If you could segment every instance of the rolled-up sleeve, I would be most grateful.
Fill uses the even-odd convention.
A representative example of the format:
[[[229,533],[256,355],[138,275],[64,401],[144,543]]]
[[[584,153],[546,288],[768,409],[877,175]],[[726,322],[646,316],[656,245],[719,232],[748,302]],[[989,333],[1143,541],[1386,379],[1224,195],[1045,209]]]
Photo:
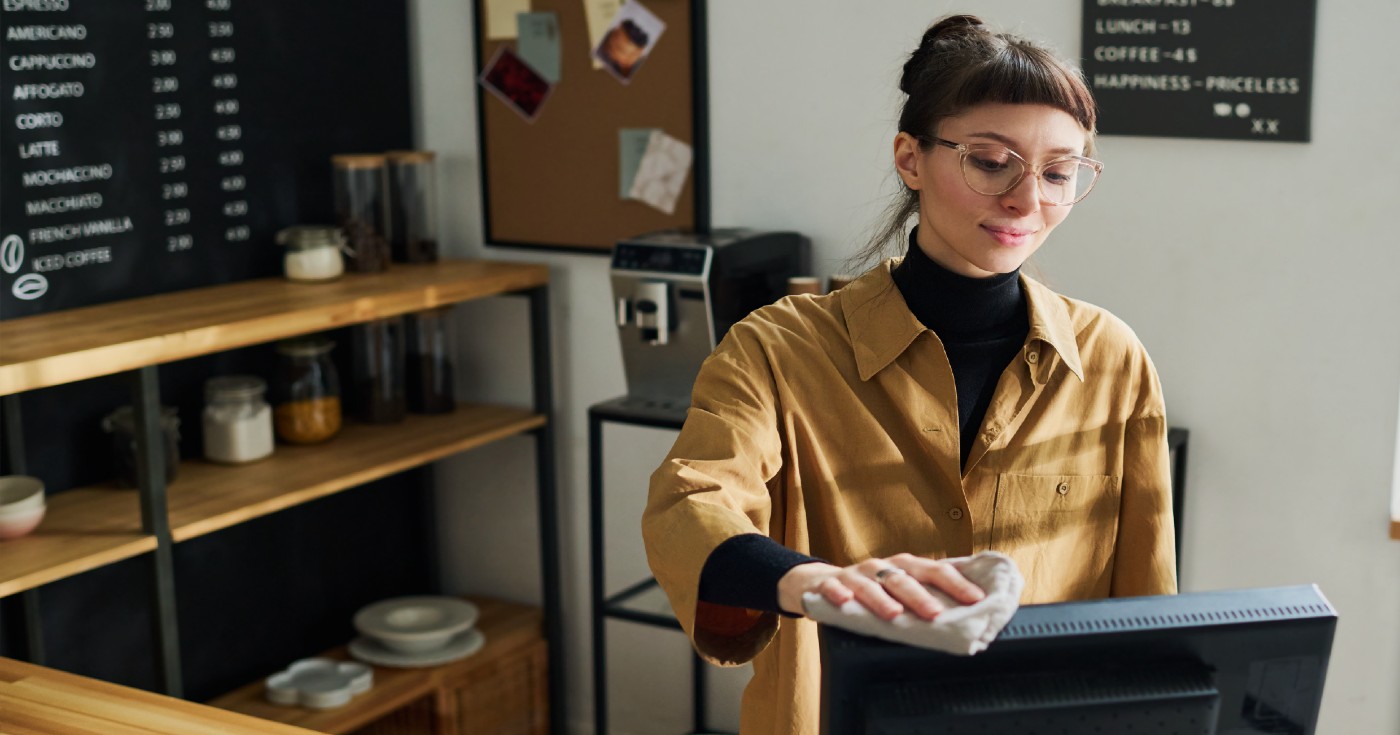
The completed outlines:
[[[696,380],[687,419],[669,455],[651,477],[647,504],[641,524],[649,566],[669,599],[685,632],[704,659],[719,665],[737,665],[752,659],[772,638],[778,626],[778,615],[703,603],[698,600],[699,579],[706,561],[715,548],[736,535],[756,533],[768,535],[773,508],[770,486],[777,481],[782,455],[772,370],[758,340],[741,336],[745,324],[736,326],[713,355],[705,361]]]

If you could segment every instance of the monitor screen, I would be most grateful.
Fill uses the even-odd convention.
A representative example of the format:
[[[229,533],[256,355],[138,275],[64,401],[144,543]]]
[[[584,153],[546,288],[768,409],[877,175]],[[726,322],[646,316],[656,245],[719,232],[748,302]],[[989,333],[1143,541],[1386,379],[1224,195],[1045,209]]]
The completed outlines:
[[[822,665],[822,733],[829,735],[963,735],[1091,734],[1214,735],[1313,735],[1338,614],[1315,585],[1075,602],[1021,607],[987,650],[973,656],[958,656],[878,640],[823,625],[820,630]]]

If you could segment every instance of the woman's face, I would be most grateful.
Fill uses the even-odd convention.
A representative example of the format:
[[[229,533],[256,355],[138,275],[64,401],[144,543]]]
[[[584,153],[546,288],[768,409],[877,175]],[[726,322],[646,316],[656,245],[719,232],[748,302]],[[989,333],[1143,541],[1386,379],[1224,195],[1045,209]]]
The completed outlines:
[[[901,132],[895,141],[896,167],[905,183],[918,192],[920,208],[918,244],[930,258],[954,272],[971,277],[985,277],[1018,269],[1041,245],[1053,229],[1067,217],[1072,207],[1047,205],[1040,200],[1038,179],[1029,173],[1011,190],[992,197],[972,190],[963,179],[959,151],[936,144],[925,152],[913,137]],[[1036,166],[1066,155],[1083,155],[1088,135],[1071,114],[1045,105],[984,103],[943,121],[935,135],[958,144],[990,143],[1004,145]]]

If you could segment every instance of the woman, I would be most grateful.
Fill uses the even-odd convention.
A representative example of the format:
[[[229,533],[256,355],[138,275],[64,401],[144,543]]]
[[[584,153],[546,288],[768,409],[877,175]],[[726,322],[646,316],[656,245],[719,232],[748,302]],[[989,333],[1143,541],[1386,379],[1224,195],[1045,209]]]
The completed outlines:
[[[820,692],[816,624],[802,617],[801,594],[815,591],[838,605],[853,598],[886,619],[906,609],[931,620],[940,606],[920,583],[935,585],[966,604],[982,593],[943,560],[992,549],[1012,556],[1026,580],[1022,603],[1173,593],[1176,589],[1165,417],[1160,384],[1143,347],[1128,327],[1102,309],[1054,293],[1018,270],[1094,185],[1102,165],[1090,159],[1096,107],[1079,72],[1049,51],[1017,37],[989,32],[977,18],[956,15],[935,23],[904,66],[900,89],[907,94],[894,143],[894,165],[906,189],[865,254],[875,255],[917,215],[905,258],[888,260],[832,295],[787,298],[737,323],[699,372],[685,426],[653,480],[642,525],[650,564],[697,650],[713,664],[736,665],[753,659],[755,673],[744,698],[740,729],[747,733],[816,733]]]

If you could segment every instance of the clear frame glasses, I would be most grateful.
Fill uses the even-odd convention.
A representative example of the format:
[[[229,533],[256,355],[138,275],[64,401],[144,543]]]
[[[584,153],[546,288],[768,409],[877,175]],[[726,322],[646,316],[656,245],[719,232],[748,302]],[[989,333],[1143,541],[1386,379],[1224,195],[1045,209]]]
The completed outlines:
[[[998,144],[961,144],[937,137],[921,136],[922,141],[950,148],[959,153],[962,175],[968,186],[977,193],[989,196],[1001,196],[1018,186],[1028,173],[1038,179],[1039,195],[1043,203],[1056,206],[1068,206],[1083,200],[1093,188],[1103,168],[1103,163],[1086,157],[1073,155],[1061,157],[1036,166],[1009,148]]]

